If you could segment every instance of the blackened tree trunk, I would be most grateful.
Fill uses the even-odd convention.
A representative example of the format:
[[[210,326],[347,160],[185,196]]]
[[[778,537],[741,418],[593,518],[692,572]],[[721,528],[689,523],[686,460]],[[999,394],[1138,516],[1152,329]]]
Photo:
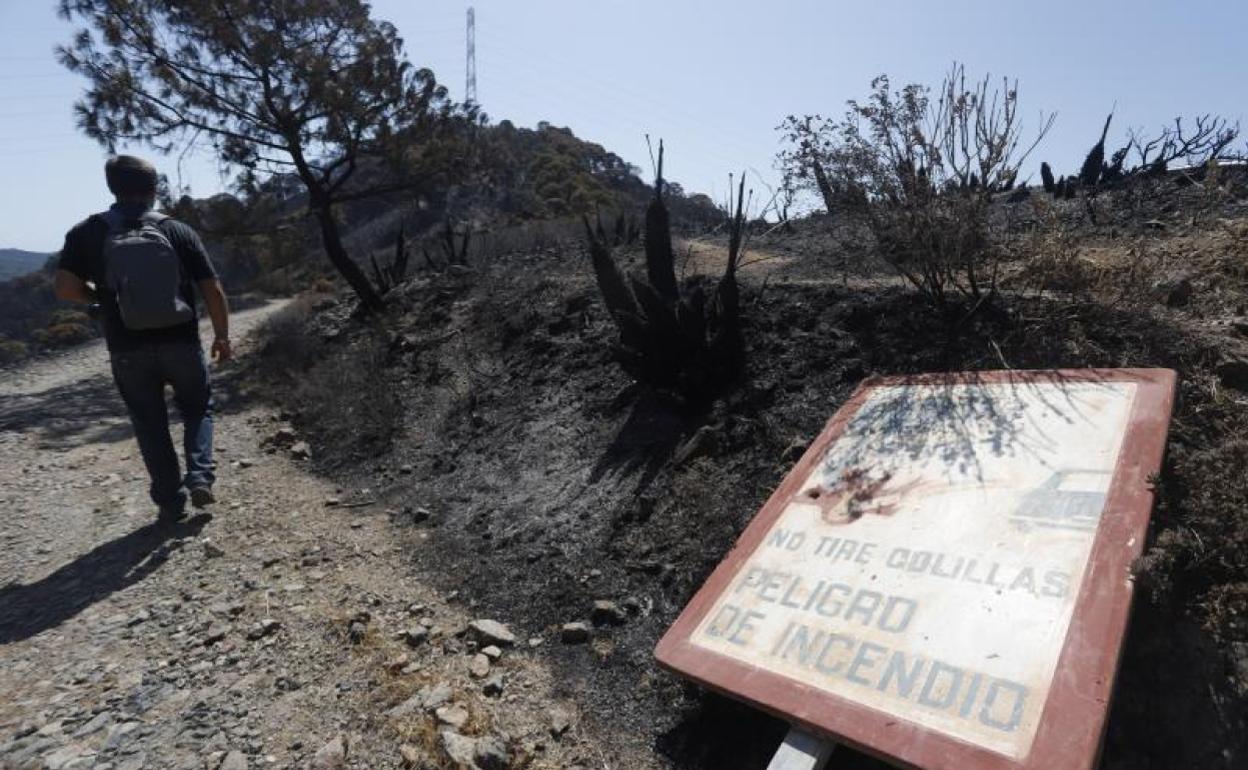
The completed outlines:
[[[361,268],[351,259],[342,242],[338,224],[333,215],[332,205],[326,203],[319,205],[313,204],[313,212],[317,219],[320,227],[324,248],[330,261],[355,292],[366,310],[371,313],[380,310],[383,306],[382,299]]]
[[[374,287],[364,272],[351,258],[342,242],[341,235],[333,210],[334,200],[330,192],[310,168],[297,135],[289,130],[288,137],[290,151],[296,170],[308,191],[310,208],[317,219],[321,233],[323,246],[330,261],[355,292],[366,312],[372,313],[380,310],[384,306],[378,288]]]
[[[836,202],[834,190],[827,175],[825,170],[819,160],[812,153],[810,161],[817,186],[823,199],[826,209],[829,214],[833,213],[834,207]]]

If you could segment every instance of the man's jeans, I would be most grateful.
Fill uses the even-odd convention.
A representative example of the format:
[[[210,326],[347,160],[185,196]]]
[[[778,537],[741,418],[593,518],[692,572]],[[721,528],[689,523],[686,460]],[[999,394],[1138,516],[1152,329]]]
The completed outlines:
[[[213,405],[206,361],[201,347],[197,341],[149,344],[136,349],[111,353],[112,372],[120,394],[127,407],[141,453],[151,479],[150,496],[163,513],[180,514],[185,507],[188,488],[211,485],[215,479],[212,455],[213,427]],[[184,425],[184,448],[187,466],[185,478],[181,477],[178,458],[170,434],[164,387],[170,384]]]

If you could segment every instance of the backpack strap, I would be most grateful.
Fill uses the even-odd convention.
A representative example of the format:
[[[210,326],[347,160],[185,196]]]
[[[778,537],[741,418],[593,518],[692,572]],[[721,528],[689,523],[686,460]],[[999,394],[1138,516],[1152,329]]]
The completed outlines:
[[[124,214],[114,209],[110,209],[97,215],[108,227],[110,232],[120,232],[126,229],[126,222],[129,221]],[[158,224],[171,218],[169,216],[154,210],[149,210],[139,216],[138,221],[142,224]]]
[[[111,209],[96,215],[107,226],[109,233],[119,232],[125,229],[125,217],[115,210]]]

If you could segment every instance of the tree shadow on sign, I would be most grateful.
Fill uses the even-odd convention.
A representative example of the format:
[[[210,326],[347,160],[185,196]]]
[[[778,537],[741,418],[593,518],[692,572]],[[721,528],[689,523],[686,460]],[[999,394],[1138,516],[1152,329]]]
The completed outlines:
[[[114,540],[100,545],[38,581],[28,584],[11,584],[0,589],[0,645],[24,640],[63,623],[97,602],[144,579],[162,565],[183,539],[197,535],[211,518],[209,514],[200,514],[176,524],[151,523]]]
[[[1088,370],[1074,377],[1056,371],[1008,372],[972,372],[920,375],[905,378],[895,387],[877,388],[858,412],[853,415],[835,444],[837,452],[823,461],[825,476],[839,475],[866,463],[878,474],[888,474],[898,469],[924,468],[950,482],[974,483],[984,481],[984,460],[990,457],[1047,464],[1052,448],[1040,422],[1046,415],[1068,425],[1086,424],[1090,430],[1096,428],[1088,393],[1111,386],[1108,379]]]

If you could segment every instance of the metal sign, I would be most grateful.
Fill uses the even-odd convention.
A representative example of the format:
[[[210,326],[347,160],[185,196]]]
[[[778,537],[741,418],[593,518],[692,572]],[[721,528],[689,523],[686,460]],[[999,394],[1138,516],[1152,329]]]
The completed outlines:
[[[1132,594],[1130,565],[1142,550],[1152,499],[1147,477],[1160,468],[1176,378],[1170,370],[1080,370],[944,374],[870,380],[839,410],[658,645],[656,658],[669,669],[859,748],[911,766],[935,769],[1091,767],[1097,755]]]

